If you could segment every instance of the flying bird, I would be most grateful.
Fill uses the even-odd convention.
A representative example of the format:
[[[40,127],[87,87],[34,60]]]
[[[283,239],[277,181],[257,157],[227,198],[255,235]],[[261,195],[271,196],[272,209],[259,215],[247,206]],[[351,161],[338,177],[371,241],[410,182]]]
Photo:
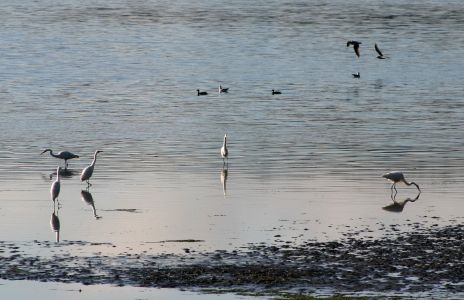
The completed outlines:
[[[419,192],[420,194],[421,192],[421,191],[418,185],[414,182],[407,182],[402,172],[397,171],[394,171],[387,173],[382,176],[392,182],[391,190],[393,194],[393,188],[395,191],[395,195],[397,192],[397,190],[395,186],[397,183],[402,182],[407,185],[409,186],[411,185],[415,185]]]
[[[88,186],[90,186],[91,185],[89,181],[93,173],[96,161],[97,155],[99,153],[104,152],[100,150],[97,150],[94,155],[94,156],[93,160],[91,164],[85,168],[83,170],[80,177],[81,181],[87,181]]]
[[[360,44],[362,44],[361,42],[355,41],[350,40],[350,41],[347,42],[347,47],[350,47],[348,46],[353,45],[353,48],[358,58],[360,57],[360,51],[359,53]]]
[[[208,94],[206,91],[202,91],[202,93],[198,88],[197,91],[197,96],[205,95],[209,95]]]
[[[378,54],[377,58],[380,59],[384,59],[387,57],[384,57],[382,53],[377,44],[376,42],[375,45],[375,49]]]
[[[352,74],[354,78],[360,78],[360,73],[358,72],[356,73],[354,73]]]
[[[218,89],[219,93],[228,93],[229,88],[223,88],[220,84]]]
[[[228,163],[228,156],[227,139],[227,135],[225,134],[224,136],[223,145],[220,150],[220,153],[223,160],[223,168],[225,164],[225,162],[226,158]]]
[[[52,150],[53,149],[45,149],[41,154],[48,152],[50,152],[50,155],[56,158],[63,159],[65,162],[65,169],[67,169],[68,165],[67,160],[75,158],[79,158],[79,156],[75,154],[68,151],[62,151],[57,154],[54,154]]]
[[[58,167],[56,172],[57,176],[56,180],[52,183],[50,190],[51,197],[54,202],[58,197],[60,192],[60,173],[61,169],[62,168]]]

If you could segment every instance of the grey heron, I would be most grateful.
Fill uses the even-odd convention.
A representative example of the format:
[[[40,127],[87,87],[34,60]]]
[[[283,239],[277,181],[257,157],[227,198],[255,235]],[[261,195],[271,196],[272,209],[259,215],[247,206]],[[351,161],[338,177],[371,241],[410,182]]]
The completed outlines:
[[[79,158],[79,156],[75,154],[68,151],[62,151],[57,153],[59,154],[54,154],[52,150],[53,149],[45,149],[41,154],[48,152],[50,152],[50,155],[56,158],[63,159],[65,162],[65,169],[67,169],[68,165],[67,160],[75,158]]]

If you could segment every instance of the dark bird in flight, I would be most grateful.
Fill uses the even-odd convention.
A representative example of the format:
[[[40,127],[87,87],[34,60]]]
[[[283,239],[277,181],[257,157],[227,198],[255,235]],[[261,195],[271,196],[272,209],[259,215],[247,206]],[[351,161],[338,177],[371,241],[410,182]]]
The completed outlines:
[[[384,57],[381,51],[376,43],[375,44],[375,49],[378,54],[377,58],[380,59],[384,59],[387,57]]]
[[[355,53],[359,59],[360,55],[359,48],[362,43],[357,41],[351,41],[351,40],[347,42],[347,47],[351,46],[349,45],[353,45],[353,46]]]

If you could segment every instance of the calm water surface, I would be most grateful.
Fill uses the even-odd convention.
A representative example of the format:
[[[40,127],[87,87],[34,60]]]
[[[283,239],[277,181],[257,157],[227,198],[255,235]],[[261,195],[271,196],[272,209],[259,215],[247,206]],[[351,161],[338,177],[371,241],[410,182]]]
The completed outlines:
[[[16,1],[0,2],[0,210],[1,240],[28,242],[35,240],[56,240],[48,222],[54,209],[49,193],[49,174],[62,162],[40,152],[46,148],[76,152],[80,157],[69,162],[74,175],[63,178],[60,202],[61,239],[115,243],[118,247],[103,251],[174,251],[183,245],[156,242],[181,239],[196,239],[205,241],[191,247],[205,250],[240,246],[250,242],[273,242],[275,234],[292,241],[339,238],[346,230],[367,226],[375,230],[371,235],[380,235],[379,224],[400,224],[422,220],[424,216],[435,216],[440,224],[463,218],[464,162],[464,98],[464,34],[464,6],[461,1],[311,1],[132,1]],[[420,184],[423,192],[417,202],[407,204],[401,214],[381,210],[391,202],[389,184],[380,177],[385,171],[402,169],[408,178]],[[96,148],[104,151],[98,159],[91,189],[95,210],[81,198],[80,170],[89,164]],[[230,157],[225,189],[219,151],[224,133],[228,133]],[[346,40],[362,40],[361,56],[358,60]],[[397,201],[416,196],[415,188],[401,188]],[[378,61],[373,46],[377,42],[388,59]],[[219,84],[230,88],[229,94],[217,94]],[[196,88],[208,91],[208,96],[197,97]],[[271,89],[282,89],[282,95],[271,95]],[[351,73],[361,72],[361,79],[353,79]]]

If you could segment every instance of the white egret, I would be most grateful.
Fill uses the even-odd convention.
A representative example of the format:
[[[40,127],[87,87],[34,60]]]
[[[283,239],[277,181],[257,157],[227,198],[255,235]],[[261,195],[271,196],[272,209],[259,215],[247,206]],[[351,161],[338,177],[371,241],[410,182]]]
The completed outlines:
[[[228,163],[228,155],[227,140],[227,136],[225,133],[224,138],[223,145],[220,150],[220,153],[223,160],[223,168],[225,164],[225,162],[226,158]]]
[[[61,167],[58,167],[56,172],[57,176],[56,180],[52,183],[50,190],[51,197],[54,202],[58,197],[60,192],[60,175]]]
[[[92,162],[88,167],[84,168],[81,174],[80,178],[82,182],[86,180],[89,187],[91,185],[89,181],[93,173],[95,164],[96,162],[97,154],[104,151],[98,150],[97,150],[94,155],[93,161]]]
[[[54,154],[52,150],[53,149],[45,149],[41,154],[48,152],[50,152],[50,155],[56,158],[63,159],[65,162],[65,170],[68,166],[67,160],[75,158],[79,158],[79,156],[75,154],[68,151],[62,151],[57,154]]]
[[[395,185],[400,182],[402,182],[407,185],[409,186],[411,185],[415,185],[419,192],[420,193],[421,191],[418,185],[414,182],[407,182],[402,172],[397,171],[393,171],[388,173],[387,173],[382,176],[383,177],[389,180],[393,183],[391,187],[392,192],[393,192],[393,188],[397,194],[397,191]]]

